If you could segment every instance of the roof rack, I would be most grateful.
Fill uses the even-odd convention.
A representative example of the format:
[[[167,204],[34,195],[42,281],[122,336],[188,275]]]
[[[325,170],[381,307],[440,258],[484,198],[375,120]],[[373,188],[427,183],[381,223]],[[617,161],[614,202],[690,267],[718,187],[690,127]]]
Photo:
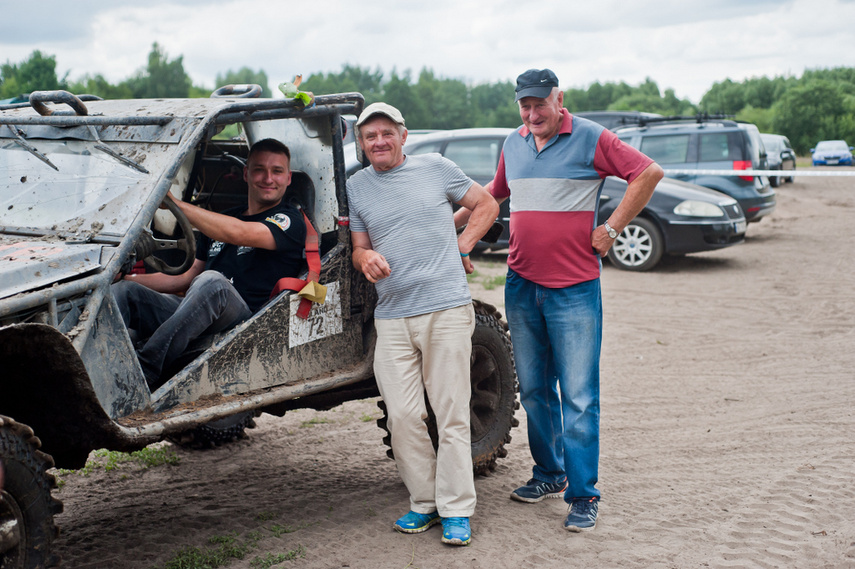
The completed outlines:
[[[652,124],[674,122],[691,122],[700,123],[726,120],[729,122],[734,122],[735,115],[715,114],[703,113],[699,113],[693,116],[677,115],[658,117],[646,117],[642,116],[638,118],[638,126],[643,127]]]

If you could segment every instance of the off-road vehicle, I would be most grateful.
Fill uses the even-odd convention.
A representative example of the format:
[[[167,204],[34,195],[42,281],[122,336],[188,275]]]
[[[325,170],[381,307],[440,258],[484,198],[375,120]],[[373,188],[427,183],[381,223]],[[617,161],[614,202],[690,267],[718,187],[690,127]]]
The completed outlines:
[[[58,531],[52,519],[63,507],[50,493],[55,484],[50,467],[80,468],[94,448],[131,451],[167,438],[183,443],[201,444],[238,435],[261,411],[279,416],[294,408],[328,409],[345,401],[379,396],[373,373],[375,287],[352,267],[342,139],[342,114],[360,114],[364,98],[358,93],[318,96],[309,105],[297,99],[258,99],[258,86],[227,86],[208,99],[86,101],[62,91],[33,93],[29,103],[0,107],[0,337],[0,458],[5,469],[5,484],[0,495],[0,568],[33,568],[58,564],[50,546]],[[300,205],[316,230],[321,266],[319,282],[327,287],[323,304],[313,304],[307,318],[297,315],[303,299],[294,291],[281,291],[250,319],[189,352],[164,385],[150,392],[137,359],[133,339],[124,325],[110,290],[115,277],[144,261],[147,270],[182,273],[194,259],[193,230],[178,208],[160,210],[166,194],[218,211],[246,202],[242,171],[250,144],[264,138],[276,138],[291,148],[293,177],[285,196]],[[477,326],[473,337],[471,418],[473,463],[476,472],[486,473],[505,452],[516,406],[516,377],[507,328],[494,307],[476,301]]]

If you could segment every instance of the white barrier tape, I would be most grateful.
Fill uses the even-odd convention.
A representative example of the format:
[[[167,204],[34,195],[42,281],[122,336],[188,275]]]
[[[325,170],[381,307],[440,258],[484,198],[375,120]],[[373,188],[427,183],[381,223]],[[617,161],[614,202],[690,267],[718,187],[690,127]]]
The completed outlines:
[[[729,176],[748,176],[805,177],[816,177],[855,176],[855,169],[842,171],[814,170],[719,170],[687,169],[664,169],[665,175],[706,175]]]

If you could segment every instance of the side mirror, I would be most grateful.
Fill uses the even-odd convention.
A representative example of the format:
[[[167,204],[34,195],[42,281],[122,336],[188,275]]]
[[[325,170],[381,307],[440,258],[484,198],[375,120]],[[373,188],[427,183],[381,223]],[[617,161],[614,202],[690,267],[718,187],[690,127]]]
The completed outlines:
[[[815,148],[811,148],[810,151],[812,153],[814,153],[815,152]]]

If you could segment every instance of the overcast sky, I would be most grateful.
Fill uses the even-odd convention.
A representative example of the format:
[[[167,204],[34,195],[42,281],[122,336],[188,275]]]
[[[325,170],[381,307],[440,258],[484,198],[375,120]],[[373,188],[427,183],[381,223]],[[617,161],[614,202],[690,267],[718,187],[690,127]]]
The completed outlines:
[[[534,2],[499,0],[362,1],[176,0],[75,0],[26,2],[18,0],[3,3],[0,31],[0,62],[20,63],[36,49],[56,57],[58,75],[76,79],[85,74],[101,73],[113,83],[126,79],[144,66],[153,41],[162,45],[170,59],[183,55],[184,67],[195,84],[214,89],[215,75],[246,66],[268,73],[271,88],[299,73],[337,72],[347,63],[385,72],[411,70],[414,81],[423,67],[432,68],[437,76],[461,79],[471,84],[511,80],[528,68],[550,67],[558,74],[561,88],[586,87],[594,81],[640,84],[646,77],[696,103],[715,82],[729,78],[737,82],[753,76],[799,76],[807,69],[855,65],[855,0],[642,0],[541,0]]]

